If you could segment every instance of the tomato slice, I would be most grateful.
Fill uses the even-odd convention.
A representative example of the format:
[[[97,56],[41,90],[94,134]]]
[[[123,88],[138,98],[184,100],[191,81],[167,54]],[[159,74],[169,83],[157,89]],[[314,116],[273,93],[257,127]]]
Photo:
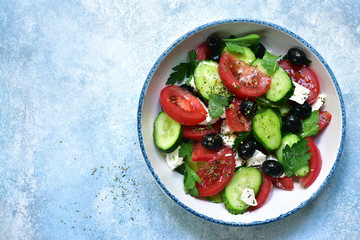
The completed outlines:
[[[192,161],[195,162],[208,161],[218,156],[219,150],[212,150],[208,149],[203,146],[202,145],[200,141],[199,142],[195,142],[192,147]]]
[[[199,99],[186,89],[175,85],[170,85],[163,88],[160,94],[160,104],[164,112],[170,116],[174,120],[184,125],[196,125],[206,120],[207,111],[202,104]]]
[[[199,46],[196,50],[197,58],[195,58],[199,61],[202,61],[210,58],[212,54],[212,52],[208,46],[207,46],[206,42],[204,42],[199,45]]]
[[[225,114],[227,123],[233,131],[238,132],[242,131],[246,132],[250,132],[251,130],[251,120],[242,115],[240,111],[240,106],[242,102],[242,100],[238,98],[235,98],[234,100],[226,110]]]
[[[272,183],[271,178],[270,176],[265,174],[262,172],[261,171],[262,177],[262,183],[260,187],[259,191],[256,196],[257,205],[255,206],[250,206],[248,209],[249,211],[253,211],[259,208],[264,204],[268,197],[272,188]]]
[[[209,161],[200,169],[196,172],[201,179],[201,183],[196,183],[196,187],[199,193],[199,196],[211,196],[221,191],[229,182],[234,175],[235,167],[235,159],[233,153],[231,149],[226,147],[220,151],[219,151],[218,155]]]
[[[305,65],[301,66],[297,66],[293,64],[288,60],[283,60],[279,62],[279,65],[286,71],[293,81],[294,81],[310,90],[310,94],[307,100],[306,101],[310,104],[314,103],[316,100],[319,94],[320,90],[320,85],[317,76],[313,70]]]
[[[209,126],[203,125],[187,126],[183,126],[183,138],[191,140],[200,141],[202,140],[204,136],[210,133],[220,133],[222,122],[221,120],[220,120],[215,123]]]
[[[274,186],[276,186],[278,188],[285,190],[292,190],[294,188],[294,184],[293,179],[292,177],[282,177],[284,178],[279,177],[277,178],[271,178],[271,180]]]
[[[322,166],[322,160],[319,149],[318,148],[315,143],[311,137],[305,137],[308,141],[308,145],[310,148],[308,152],[312,154],[310,159],[309,160],[310,173],[305,177],[299,179],[300,183],[304,188],[307,188],[315,181],[319,174]]]
[[[219,74],[225,87],[232,93],[242,99],[248,98],[252,98],[256,96],[261,96],[270,88],[271,78],[265,74],[254,67],[249,65],[246,63],[237,59],[229,53],[224,52],[221,57],[219,63]]]
[[[328,111],[320,111],[319,113],[319,117],[320,119],[318,124],[319,126],[319,131],[320,131],[324,128],[330,123],[332,116]]]

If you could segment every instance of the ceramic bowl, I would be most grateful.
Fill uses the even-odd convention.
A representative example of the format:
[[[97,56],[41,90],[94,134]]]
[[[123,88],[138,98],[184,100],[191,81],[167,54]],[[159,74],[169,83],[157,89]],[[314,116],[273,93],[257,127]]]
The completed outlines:
[[[199,27],[185,34],[177,40],[167,49],[163,53],[155,63],[145,81],[140,97],[138,109],[138,133],[141,149],[146,163],[151,173],[162,190],[178,205],[187,211],[201,218],[215,223],[232,226],[248,226],[259,225],[280,220],[300,210],[312,201],[325,186],[335,169],[340,157],[343,148],[345,129],[345,110],[341,92],[335,77],[327,63],[313,47],[303,39],[290,31],[277,25],[262,21],[242,19],[233,19],[213,22]],[[162,154],[155,146],[153,140],[153,123],[160,110],[159,94],[174,66],[181,62],[187,62],[187,53],[201,44],[209,35],[214,33],[222,37],[228,37],[229,35],[242,36],[252,33],[259,34],[267,50],[274,54],[284,56],[289,48],[296,46],[301,48],[312,61],[311,67],[317,74],[320,82],[321,92],[326,95],[326,102],[325,109],[332,114],[331,124],[314,139],[322,154],[323,164],[320,174],[315,182],[307,189],[302,189],[297,182],[293,191],[286,191],[273,188],[265,204],[257,210],[252,212],[247,212],[241,215],[232,215],[225,208],[223,204],[216,204],[209,201],[192,197],[184,192],[183,185],[183,176],[179,173],[170,171]]]

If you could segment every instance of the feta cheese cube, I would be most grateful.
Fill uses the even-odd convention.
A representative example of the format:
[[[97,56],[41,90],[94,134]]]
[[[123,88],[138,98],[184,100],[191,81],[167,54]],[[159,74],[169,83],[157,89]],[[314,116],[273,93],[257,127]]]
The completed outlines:
[[[257,204],[257,202],[255,198],[255,194],[253,189],[248,187],[246,187],[242,190],[241,199],[242,201],[247,204],[251,206],[256,206]]]
[[[229,135],[233,133],[233,131],[230,127],[226,120],[225,119],[222,123],[222,124],[221,128],[220,133],[224,135]]]
[[[191,87],[196,91],[197,91],[196,85],[195,84],[194,77],[192,74],[192,77],[190,81],[189,82]]]
[[[270,154],[266,156],[266,160],[273,160],[278,161],[277,157],[273,154]]]
[[[236,164],[235,167],[239,167],[244,165],[246,162],[246,160],[243,160],[243,159],[239,157],[238,151],[236,151],[234,152],[235,164]]]
[[[317,100],[316,99],[315,103],[312,104],[312,111],[314,111],[318,110],[322,107],[325,102],[325,95],[323,94],[319,94]]]
[[[167,164],[171,171],[173,171],[179,166],[183,163],[183,158],[181,157],[179,157],[179,153],[180,145],[176,150],[168,154],[166,154],[166,160]]]
[[[308,97],[310,93],[310,90],[302,86],[294,81],[293,82],[294,86],[295,84],[295,89],[293,94],[289,99],[298,103],[302,105],[306,100]]]
[[[232,147],[237,136],[234,134],[227,135],[221,134],[221,136],[223,140],[223,144],[228,147],[231,148],[232,148]]]
[[[266,159],[266,155],[261,152],[262,151],[256,150],[255,151],[253,155],[253,156],[248,159],[247,158],[246,165],[247,166],[252,166],[261,165]]]

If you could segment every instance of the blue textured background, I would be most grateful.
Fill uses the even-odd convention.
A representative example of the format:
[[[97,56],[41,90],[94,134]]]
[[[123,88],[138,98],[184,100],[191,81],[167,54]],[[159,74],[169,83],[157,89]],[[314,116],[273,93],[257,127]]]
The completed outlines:
[[[174,1],[156,0],[150,1],[132,0],[118,1],[106,0],[62,1],[8,1],[0,0],[0,239],[133,239],[249,239],[360,239],[360,233],[360,156],[359,122],[360,52],[360,8],[358,0],[346,1],[327,0],[299,1],[272,0],[264,1],[200,1],[180,0]],[[257,227],[235,228],[218,225],[200,219],[178,207],[159,188],[145,165],[138,143],[136,121],[138,99],[145,79],[153,64],[164,50],[175,40],[193,28],[211,21],[228,18],[252,18],[268,21],[283,26],[308,41],[324,58],[332,69],[342,90],[347,112],[347,133],[344,150],[336,171],[326,187],[313,202],[299,212],[281,221]]]

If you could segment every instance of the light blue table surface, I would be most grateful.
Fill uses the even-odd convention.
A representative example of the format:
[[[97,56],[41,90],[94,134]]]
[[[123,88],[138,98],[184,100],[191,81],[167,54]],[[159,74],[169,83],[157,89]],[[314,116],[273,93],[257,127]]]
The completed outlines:
[[[130,0],[118,1],[104,0],[64,1],[9,1],[1,0],[0,8],[0,239],[360,239],[360,160],[359,115],[360,101],[359,95],[360,81],[360,12],[359,1],[338,1],[334,0],[292,1],[279,0],[259,1],[201,1],[179,0],[175,1],[157,0],[152,1]],[[155,61],[168,46],[182,35],[200,25],[217,20],[229,18],[251,18],[268,21],[283,26],[308,41],[323,57],[332,69],[341,88],[346,107],[347,129],[344,150],[336,171],[324,189],[313,202],[297,213],[281,221],[261,226],[240,228],[228,227],[204,221],[179,207],[163,193],[148,170],[139,147],[136,118],[139,96],[146,77]]]

